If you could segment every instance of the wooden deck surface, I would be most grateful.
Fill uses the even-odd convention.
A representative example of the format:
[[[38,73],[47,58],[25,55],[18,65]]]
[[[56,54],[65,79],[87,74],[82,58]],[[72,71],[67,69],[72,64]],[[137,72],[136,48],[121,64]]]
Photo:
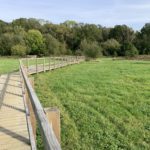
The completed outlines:
[[[20,75],[19,73],[11,73],[13,74],[9,74],[8,84],[7,82],[6,87],[6,88],[4,97],[0,99],[0,102],[2,105],[0,109],[0,150],[27,150],[31,149],[30,144],[29,135],[26,118],[26,114],[24,104],[23,96],[22,91],[22,87]],[[5,92],[3,90],[8,74],[6,75],[1,75],[0,77],[0,94],[2,94],[1,92]]]
[[[20,73],[14,72],[16,73],[12,73],[4,75],[0,75],[0,150],[29,150],[31,149],[29,132],[28,128],[28,124],[25,106],[24,101],[23,91],[21,77]],[[73,64],[79,63],[84,60],[74,60],[76,61],[68,62],[61,62],[60,64],[56,64],[48,65],[50,64],[41,65],[43,64],[31,66],[28,69],[28,74],[32,74],[45,71],[51,70]]]

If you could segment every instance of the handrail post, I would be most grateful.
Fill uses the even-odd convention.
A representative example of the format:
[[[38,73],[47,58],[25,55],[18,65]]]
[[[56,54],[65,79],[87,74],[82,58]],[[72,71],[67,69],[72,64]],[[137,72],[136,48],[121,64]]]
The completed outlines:
[[[43,59],[43,70],[45,73],[45,56]]]
[[[78,63],[77,59],[77,55],[76,58],[76,63]]]
[[[35,116],[31,102],[30,97],[29,99],[29,95],[27,100],[29,100],[27,102],[30,114],[30,118],[33,131],[34,137],[36,140],[36,120]],[[32,86],[34,89],[34,77],[30,77],[29,79]]]
[[[38,58],[36,56],[36,75],[38,72]]]
[[[54,57],[54,69],[56,66],[55,58],[57,57]]]
[[[48,122],[52,124],[52,127],[56,136],[56,137],[60,144],[61,139],[60,138],[60,129],[61,131],[60,124],[60,113],[59,109],[55,108],[44,108],[44,109],[46,113],[47,119],[50,121]]]
[[[59,57],[59,69],[61,66],[61,57]]]
[[[49,71],[51,69],[50,67],[51,59],[50,61],[51,57],[49,57]]]
[[[28,74],[29,65],[29,61],[27,56],[26,61],[26,67],[27,69],[26,70]]]
[[[60,59],[61,61],[61,67],[63,67],[63,57],[62,55]]]
[[[27,67],[29,70],[29,59],[27,57]]]

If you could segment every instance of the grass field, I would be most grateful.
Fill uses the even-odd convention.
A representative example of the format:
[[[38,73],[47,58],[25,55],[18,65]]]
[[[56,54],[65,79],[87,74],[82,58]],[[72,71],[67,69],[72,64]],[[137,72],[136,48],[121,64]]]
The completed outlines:
[[[35,77],[35,87],[43,106],[48,107],[57,106],[61,112],[61,141],[62,149],[71,150],[98,150],[102,149],[109,150],[125,149],[132,150],[150,150],[150,62],[146,61],[131,61],[123,60],[113,61],[110,59],[103,59],[96,62],[86,62],[79,65],[75,65],[49,72],[40,74]]]
[[[19,63],[18,59],[12,58],[0,57],[0,74],[8,73],[13,71],[20,70],[18,69],[19,67]]]

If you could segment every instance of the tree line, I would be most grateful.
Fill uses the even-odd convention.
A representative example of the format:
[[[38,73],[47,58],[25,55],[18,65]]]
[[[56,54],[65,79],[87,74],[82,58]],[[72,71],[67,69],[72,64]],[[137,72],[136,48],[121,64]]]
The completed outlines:
[[[32,18],[28,19],[24,18],[20,18],[8,23],[0,19],[0,55],[4,56],[9,55],[17,55],[21,56],[30,55],[46,56],[51,55],[84,55],[90,57],[98,57],[99,55],[110,56],[134,56],[140,54],[150,54],[150,23],[145,24],[143,28],[139,31],[135,31],[131,28],[126,25],[116,25],[115,27],[111,28],[102,27],[101,25],[89,24],[78,23],[74,21],[67,21],[63,23],[59,24],[54,24],[47,21]]]

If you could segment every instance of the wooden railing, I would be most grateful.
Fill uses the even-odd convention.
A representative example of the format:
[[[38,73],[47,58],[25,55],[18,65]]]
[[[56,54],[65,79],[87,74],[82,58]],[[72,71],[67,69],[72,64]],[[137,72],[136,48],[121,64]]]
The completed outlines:
[[[48,150],[60,150],[61,148],[60,143],[59,143],[53,130],[52,123],[49,123],[48,118],[47,120],[46,114],[33,88],[30,80],[28,76],[28,74],[32,74],[41,72],[45,72],[45,71],[54,69],[62,67],[73,64],[78,63],[84,60],[84,57],[78,56],[79,57],[71,56],[66,56],[64,57],[56,57],[36,58],[29,58],[21,59],[20,62],[20,70],[24,87],[25,88],[24,93],[26,95],[25,98],[25,106],[27,107],[26,109],[28,113],[26,114],[28,115],[27,119],[31,144],[32,149],[36,150],[35,137],[36,131],[34,131],[35,129],[36,124],[34,120],[34,119],[36,119],[38,125],[41,133],[45,149]],[[33,114],[35,114],[31,117],[32,112]],[[36,117],[34,118],[33,116],[35,116]],[[30,120],[29,118],[30,115]]]
[[[62,67],[73,64],[77,63],[81,63],[80,62],[85,60],[85,57],[83,56],[62,56],[64,57],[60,56],[62,57],[51,57],[35,58],[36,57],[32,58],[28,58],[22,59],[22,63],[26,69],[28,74],[32,74],[36,73],[43,72],[54,69]]]

